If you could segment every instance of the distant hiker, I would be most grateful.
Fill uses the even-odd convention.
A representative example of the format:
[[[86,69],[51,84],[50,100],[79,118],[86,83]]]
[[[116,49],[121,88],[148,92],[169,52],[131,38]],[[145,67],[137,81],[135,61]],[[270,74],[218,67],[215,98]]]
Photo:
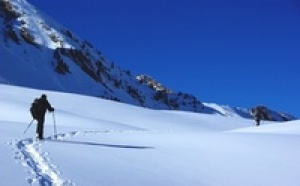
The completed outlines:
[[[50,104],[47,99],[47,97],[45,94],[41,94],[43,95],[39,98],[35,99],[31,106],[30,111],[32,115],[33,118],[38,122],[36,130],[36,137],[41,140],[45,137],[43,137],[44,126],[45,114],[47,110],[53,113],[54,109]]]
[[[260,124],[260,122],[263,118],[263,114],[262,110],[258,107],[256,108],[254,108],[253,113],[254,118],[256,122],[256,126],[259,126]]]

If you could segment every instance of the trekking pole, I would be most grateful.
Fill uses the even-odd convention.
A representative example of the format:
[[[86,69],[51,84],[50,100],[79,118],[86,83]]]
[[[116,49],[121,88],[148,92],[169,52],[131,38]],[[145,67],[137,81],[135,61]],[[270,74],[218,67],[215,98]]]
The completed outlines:
[[[29,124],[25,130],[23,134],[25,134],[32,124],[34,120],[33,118],[32,120]]]
[[[54,112],[53,110],[53,118],[54,128],[54,132],[55,138],[57,136],[56,123]]]

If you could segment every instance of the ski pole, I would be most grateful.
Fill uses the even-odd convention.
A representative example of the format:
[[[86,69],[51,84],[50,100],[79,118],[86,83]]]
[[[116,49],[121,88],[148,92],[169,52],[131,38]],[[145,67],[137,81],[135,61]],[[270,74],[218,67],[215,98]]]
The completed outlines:
[[[34,118],[29,124],[25,130],[24,133],[25,134],[32,124],[34,120]]]
[[[53,110],[53,116],[52,114],[53,118],[54,128],[54,134],[56,138],[57,133],[56,126],[56,122],[54,112]]]

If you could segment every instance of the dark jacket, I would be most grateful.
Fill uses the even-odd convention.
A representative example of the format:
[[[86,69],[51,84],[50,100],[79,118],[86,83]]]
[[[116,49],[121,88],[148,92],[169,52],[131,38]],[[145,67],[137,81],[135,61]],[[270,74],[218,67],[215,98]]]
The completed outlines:
[[[262,120],[263,118],[263,114],[261,110],[259,109],[255,109],[254,112],[254,116],[255,120]]]
[[[47,110],[50,111],[54,111],[54,108],[53,108],[45,97],[41,97],[40,99],[39,97],[38,105],[39,103],[38,116],[40,117],[44,117],[45,114]]]

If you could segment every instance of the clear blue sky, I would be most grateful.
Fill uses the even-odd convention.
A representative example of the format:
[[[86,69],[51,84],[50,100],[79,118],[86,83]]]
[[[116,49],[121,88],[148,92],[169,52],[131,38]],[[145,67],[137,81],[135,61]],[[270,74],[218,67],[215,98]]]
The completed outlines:
[[[146,74],[150,75],[173,90],[191,93],[204,102],[212,102],[234,106],[249,107],[261,104],[276,110],[284,111],[300,117],[300,23],[300,1],[296,0],[84,0],[71,1],[67,0],[27,0],[31,3],[82,38],[88,40],[108,58],[122,68],[130,70],[134,74]]]

